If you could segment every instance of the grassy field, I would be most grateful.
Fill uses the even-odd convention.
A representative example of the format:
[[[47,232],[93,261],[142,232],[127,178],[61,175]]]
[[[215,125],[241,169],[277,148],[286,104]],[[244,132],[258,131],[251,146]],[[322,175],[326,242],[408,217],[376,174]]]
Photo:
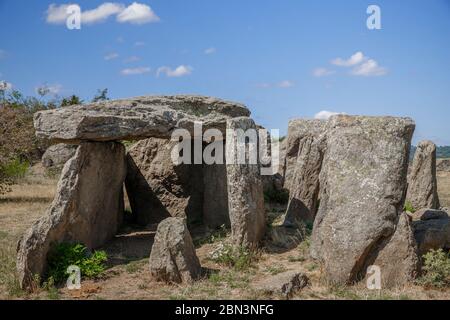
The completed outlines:
[[[368,291],[361,285],[354,287],[336,287],[328,286],[321,277],[320,266],[310,260],[308,254],[309,240],[307,236],[302,239],[295,234],[287,235],[277,225],[284,208],[268,208],[268,213],[273,221],[265,240],[263,247],[248,267],[239,269],[214,262],[210,258],[210,253],[215,250],[220,243],[226,241],[226,236],[205,234],[201,229],[192,231],[197,245],[197,254],[205,270],[204,278],[192,285],[170,285],[154,282],[148,273],[148,259],[156,227],[152,225],[145,229],[126,228],[103,249],[107,251],[109,257],[107,270],[97,279],[83,281],[81,290],[70,291],[63,287],[48,287],[37,288],[33,293],[25,293],[18,288],[15,272],[15,253],[17,241],[23,232],[39,217],[45,213],[53,198],[56,188],[57,178],[47,176],[41,167],[37,166],[18,184],[14,185],[12,192],[0,197],[0,299],[260,299],[281,297],[268,297],[252,288],[252,284],[261,279],[289,270],[301,271],[310,278],[311,284],[292,298],[297,299],[450,299],[450,290],[426,290],[419,286],[413,285],[395,290]],[[442,206],[450,206],[450,174],[440,172],[438,176]],[[289,243],[288,248],[279,245]]]

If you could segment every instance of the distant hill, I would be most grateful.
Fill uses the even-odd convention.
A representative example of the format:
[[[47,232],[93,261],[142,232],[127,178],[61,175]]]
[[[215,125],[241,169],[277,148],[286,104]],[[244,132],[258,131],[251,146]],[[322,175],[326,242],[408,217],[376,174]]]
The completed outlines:
[[[438,146],[437,149],[437,157],[438,159],[443,158],[450,158],[450,146]],[[410,155],[410,160],[412,160],[414,156],[416,150],[416,146],[412,146],[411,148]]]

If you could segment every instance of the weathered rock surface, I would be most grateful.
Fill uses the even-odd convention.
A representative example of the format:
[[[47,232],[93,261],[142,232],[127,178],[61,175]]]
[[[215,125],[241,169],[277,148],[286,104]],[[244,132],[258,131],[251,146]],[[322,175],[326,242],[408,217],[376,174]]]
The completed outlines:
[[[255,123],[252,119],[245,117],[231,119],[227,121],[227,128],[232,132],[232,136],[227,137],[226,151],[227,157],[227,174],[228,204],[231,226],[233,242],[238,245],[249,247],[256,247],[264,234],[266,224],[263,189],[259,163],[251,164],[247,160],[245,164],[240,164],[238,160],[239,156],[238,152],[234,152],[235,148],[239,143],[239,139],[237,135],[239,129],[246,131],[250,129],[256,129]],[[258,146],[248,143],[247,151]],[[249,153],[246,153],[246,159],[250,158]]]
[[[186,164],[174,164],[171,158],[171,152],[176,143],[166,139],[150,138],[138,142],[127,153],[127,170],[126,187],[133,215],[138,224],[145,225],[152,223],[157,223],[170,216],[179,217],[186,217],[191,221],[202,219],[203,197],[203,184],[202,165]]]
[[[416,241],[418,245],[418,251],[420,256],[425,254],[432,249],[434,250],[441,249],[450,249],[450,219],[447,215],[447,217],[436,218],[424,220],[416,221],[413,222],[414,234]]]
[[[322,134],[326,125],[326,121],[315,119],[295,119],[290,121],[289,121],[285,155],[284,182],[284,187],[289,190],[291,189],[295,170],[297,166],[297,158],[300,152],[300,142],[306,137],[311,137],[315,138]]]
[[[139,139],[151,137],[170,138],[172,131],[176,128],[184,128],[193,132],[194,121],[199,121],[203,123],[203,129],[214,128],[225,131],[226,120],[230,118],[250,115],[249,110],[242,104],[221,100],[216,98],[200,96],[180,95],[176,96],[147,96],[67,107],[37,112],[34,117],[34,124],[37,136],[57,142],[66,142],[76,143],[83,140],[96,141],[110,141]]]
[[[162,221],[158,226],[153,246],[151,252],[149,260],[151,274],[157,280],[172,283],[180,283],[185,282],[189,283],[197,279],[201,276],[201,266],[195,251],[194,246],[184,218],[171,217]]]
[[[411,171],[408,177],[408,189],[406,199],[416,210],[425,208],[438,209],[440,205],[437,190],[436,167],[436,145],[430,141],[423,141],[418,144],[414,157],[414,159]]]
[[[413,121],[408,118],[351,116],[340,115],[329,118],[326,133],[326,146],[320,178],[320,206],[314,224],[311,248],[311,256],[323,263],[326,276],[329,282],[341,284],[350,283],[364,278],[367,267],[382,252],[376,252],[383,249],[382,244],[388,246],[390,240],[395,241],[394,235],[402,209],[406,185],[406,180],[410,143],[415,126]],[[383,256],[383,261],[390,261],[389,253]]]
[[[81,242],[90,249],[99,247],[115,235],[123,219],[123,183],[126,175],[125,154],[125,148],[121,143],[107,143],[83,142],[78,148],[76,154],[64,166],[57,189],[56,196],[47,214],[37,221],[33,225],[24,235],[18,245],[17,269],[20,283],[23,287],[27,287],[35,274],[41,275],[45,272],[47,255],[53,244],[64,242]]]
[[[373,262],[369,264],[379,266],[381,271],[381,283],[383,288],[401,286],[412,281],[417,277],[420,267],[420,262],[417,249],[417,245],[414,236],[411,220],[409,216],[405,213],[401,213],[396,229],[392,237],[388,239],[373,251],[378,254]]]
[[[212,165],[204,165],[203,170],[203,186],[204,190],[203,199],[203,221],[204,225],[212,229],[220,227],[223,225],[230,226],[230,220],[228,206],[227,174],[227,173],[225,164],[214,164]]]
[[[254,288],[259,291],[261,291],[266,294],[282,296],[286,298],[290,298],[293,294],[307,286],[309,284],[309,280],[307,276],[301,273],[293,271],[287,271],[268,278],[266,278],[254,284]]]
[[[290,197],[283,224],[286,226],[295,226],[302,222],[307,223],[313,222],[315,217],[318,205],[319,185],[319,176],[322,165],[324,142],[318,136],[313,134],[309,135],[307,134],[299,141],[298,154],[293,177],[291,181],[290,193]]]
[[[44,167],[48,169],[51,168],[62,168],[67,161],[72,158],[75,153],[77,149],[77,145],[57,144],[49,147],[45,152],[42,157],[42,163]]]

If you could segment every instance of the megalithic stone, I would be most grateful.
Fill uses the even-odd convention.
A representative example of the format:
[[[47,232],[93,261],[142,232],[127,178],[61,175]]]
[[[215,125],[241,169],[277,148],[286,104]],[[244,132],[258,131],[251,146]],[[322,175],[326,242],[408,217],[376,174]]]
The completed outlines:
[[[289,200],[283,224],[285,226],[297,226],[301,223],[313,223],[318,206],[319,184],[319,176],[322,165],[323,153],[323,140],[313,135],[309,135],[302,138],[299,144],[299,149],[294,174],[292,180]]]
[[[260,166],[257,153],[258,139],[258,134],[254,121],[246,116],[227,120],[226,159],[228,198],[228,202],[233,242],[237,245],[241,245],[250,248],[258,245],[264,234],[266,222],[265,213],[263,189],[263,185],[260,173]],[[248,137],[249,143],[245,143]]]
[[[376,261],[380,264],[381,272],[387,275],[385,286],[405,284],[414,274],[413,270],[417,267],[417,253],[410,223],[402,213],[406,184],[408,162],[411,139],[415,126],[410,118],[351,116],[341,115],[331,117],[326,128],[326,148],[320,178],[320,206],[314,224],[311,247],[311,256],[322,263],[327,281],[337,284],[350,284],[364,278],[368,267]],[[401,278],[394,276],[395,268],[399,268],[396,247],[400,248],[397,243],[402,243],[401,252],[404,256],[401,267],[404,271]],[[390,282],[395,279],[395,283]]]
[[[75,154],[64,166],[58,185],[55,197],[46,215],[39,219],[26,232],[18,243],[17,269],[20,284],[24,288],[28,287],[33,280],[35,275],[43,276],[47,266],[47,256],[53,245],[63,242],[75,242],[84,244],[89,250],[101,246],[115,235],[122,222],[124,210],[123,197],[123,184],[126,176],[125,149],[122,144],[113,142],[104,143],[94,142],[82,142]]]
[[[408,177],[408,189],[406,199],[416,210],[425,209],[439,209],[440,205],[437,190],[436,167],[436,145],[430,141],[421,141],[418,145],[415,154],[411,171]]]

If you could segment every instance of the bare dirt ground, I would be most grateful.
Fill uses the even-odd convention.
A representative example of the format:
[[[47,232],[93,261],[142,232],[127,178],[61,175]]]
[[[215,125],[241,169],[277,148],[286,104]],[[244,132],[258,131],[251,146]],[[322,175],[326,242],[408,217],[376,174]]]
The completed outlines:
[[[309,239],[300,239],[294,235],[287,237],[275,226],[284,208],[269,207],[268,214],[275,222],[269,230],[265,244],[257,256],[257,260],[248,269],[240,270],[215,263],[209,258],[210,254],[221,241],[227,241],[222,237],[213,237],[202,232],[201,228],[192,232],[197,246],[197,254],[205,271],[203,279],[191,285],[169,285],[153,281],[148,271],[148,259],[157,225],[141,229],[130,226],[126,227],[107,245],[103,248],[108,254],[108,269],[96,280],[83,280],[81,290],[70,291],[63,287],[39,289],[32,293],[25,293],[18,288],[15,276],[15,253],[17,241],[23,232],[39,217],[45,213],[53,198],[56,189],[57,177],[48,177],[40,166],[35,166],[23,181],[13,187],[12,192],[0,197],[0,299],[181,299],[261,299],[282,297],[268,297],[252,288],[252,284],[261,279],[289,270],[301,271],[309,277],[310,285],[295,295],[292,299],[450,299],[450,290],[427,290],[415,285],[394,290],[369,291],[362,285],[350,287],[336,287],[327,285],[321,277],[320,266],[310,260],[308,253]],[[439,172],[438,177],[440,198],[442,206],[450,206],[450,173]],[[291,242],[289,250],[276,244]]]

